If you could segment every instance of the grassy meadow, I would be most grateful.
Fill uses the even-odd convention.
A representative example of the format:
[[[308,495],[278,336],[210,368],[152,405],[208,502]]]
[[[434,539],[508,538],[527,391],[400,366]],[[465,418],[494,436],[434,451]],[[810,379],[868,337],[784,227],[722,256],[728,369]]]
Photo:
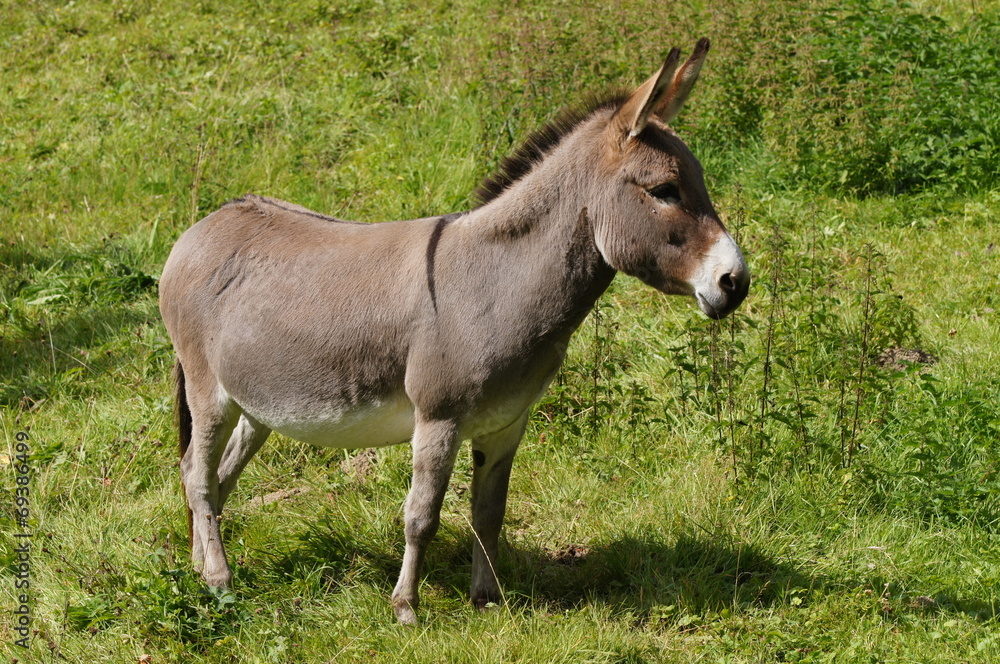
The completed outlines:
[[[290,0],[283,3],[3,0],[0,9],[0,644],[2,662],[318,662],[566,662],[996,662],[1000,657],[1000,8],[996,0],[665,2]],[[712,323],[688,300],[668,298],[620,275],[575,337],[566,364],[534,413],[515,465],[498,572],[507,602],[481,615],[467,603],[472,543],[468,513],[471,455],[462,453],[425,568],[419,628],[398,627],[388,603],[403,553],[402,505],[409,483],[409,446],[356,452],[317,449],[274,436],[245,471],[222,525],[236,580],[231,591],[208,590],[191,571],[172,417],[171,348],[157,311],[157,278],[172,244],[187,227],[229,199],[251,192],[282,198],[343,218],[378,222],[469,209],[474,188],[534,128],[594,92],[644,81],[674,44],[688,52],[702,34],[714,41],[707,65],[676,127],[702,161],[716,206],[742,247],[755,278],[748,299],[732,318]],[[16,646],[21,544],[30,532],[30,649]],[[28,528],[17,523],[18,441],[31,448]]]

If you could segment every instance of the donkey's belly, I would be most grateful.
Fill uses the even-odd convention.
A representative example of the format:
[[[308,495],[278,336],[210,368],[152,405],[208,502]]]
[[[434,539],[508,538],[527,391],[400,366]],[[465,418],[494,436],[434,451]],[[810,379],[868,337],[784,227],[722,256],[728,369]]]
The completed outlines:
[[[403,443],[411,438],[414,427],[414,406],[405,395],[387,397],[378,403],[355,406],[347,409],[335,409],[327,412],[285,413],[257,418],[275,431],[297,440],[320,446],[340,448],[360,448],[379,447]]]

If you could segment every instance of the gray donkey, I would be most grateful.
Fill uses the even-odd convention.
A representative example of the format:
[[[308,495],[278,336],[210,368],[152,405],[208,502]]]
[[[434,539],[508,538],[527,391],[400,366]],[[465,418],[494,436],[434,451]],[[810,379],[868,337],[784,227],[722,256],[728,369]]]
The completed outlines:
[[[706,315],[721,319],[746,297],[750,276],[740,251],[718,218],[707,193],[700,164],[668,124],[683,107],[709,49],[704,38],[682,66],[675,47],[660,70],[636,90],[591,103],[586,110],[561,117],[528,140],[478,192],[481,205],[471,211],[421,219],[371,224],[344,222],[283,201],[251,195],[229,202],[185,232],[171,251],[160,280],[160,309],[177,354],[177,396],[180,418],[181,474],[189,508],[192,561],[210,586],[227,586],[232,578],[220,534],[219,518],[240,474],[272,430],[311,444],[341,448],[377,447],[412,441],[413,482],[405,504],[405,554],[391,601],[399,622],[415,624],[422,560],[439,524],[439,513],[461,441],[471,439],[473,460],[472,509],[474,541],[470,598],[478,608],[502,599],[494,570],[512,463],[530,412],[560,367],[570,338],[619,270],[665,293],[694,296]]]

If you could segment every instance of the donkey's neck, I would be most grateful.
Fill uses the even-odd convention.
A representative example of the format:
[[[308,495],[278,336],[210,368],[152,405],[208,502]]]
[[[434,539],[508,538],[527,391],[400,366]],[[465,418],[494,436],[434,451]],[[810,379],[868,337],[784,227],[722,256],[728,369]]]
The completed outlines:
[[[526,236],[540,234],[546,236],[559,235],[566,223],[560,223],[560,217],[565,217],[565,210],[556,209],[566,207],[559,186],[550,186],[537,174],[529,174],[525,179],[514,184],[496,199],[482,208],[475,210],[475,223],[485,241],[515,244]]]
[[[482,229],[491,233],[498,240],[515,239],[538,230],[546,234],[564,229],[568,220],[571,226],[580,209],[587,206],[588,190],[594,183],[594,166],[601,156],[592,153],[601,142],[594,137],[606,123],[602,114],[584,122],[556,145],[554,149],[517,180],[509,184],[480,210],[488,209],[489,213],[477,221]]]
[[[512,338],[566,342],[613,279],[616,271],[605,261],[595,242],[594,224],[586,206],[594,200],[595,168],[606,118],[596,116],[581,123],[538,162],[486,204],[455,220],[440,238],[442,250],[471,267],[461,288],[473,288],[488,299],[497,323],[509,329]]]
[[[545,164],[512,186],[491,203],[472,212],[459,222],[469,233],[468,238],[482,251],[493,254],[493,260],[510,266],[508,277],[514,282],[507,286],[527,296],[511,301],[532,308],[530,315],[553,336],[568,338],[589,312],[617,273],[603,258],[595,242],[593,224],[586,205],[587,198],[582,190],[584,179],[554,168],[546,172]]]
[[[555,324],[565,326],[565,334],[571,334],[587,315],[610,284],[616,274],[616,270],[605,261],[595,242],[593,224],[586,207],[581,207],[572,226],[572,234],[560,244],[561,264],[557,270],[566,299],[562,312],[562,318]]]

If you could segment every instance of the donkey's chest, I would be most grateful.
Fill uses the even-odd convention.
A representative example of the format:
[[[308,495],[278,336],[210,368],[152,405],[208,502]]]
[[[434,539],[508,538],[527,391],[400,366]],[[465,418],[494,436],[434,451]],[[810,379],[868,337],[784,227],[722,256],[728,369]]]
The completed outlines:
[[[494,391],[477,404],[463,424],[460,435],[464,438],[469,439],[503,430],[515,422],[530,408],[541,399],[554,376],[558,367],[550,369],[545,369],[534,372],[527,378]]]

